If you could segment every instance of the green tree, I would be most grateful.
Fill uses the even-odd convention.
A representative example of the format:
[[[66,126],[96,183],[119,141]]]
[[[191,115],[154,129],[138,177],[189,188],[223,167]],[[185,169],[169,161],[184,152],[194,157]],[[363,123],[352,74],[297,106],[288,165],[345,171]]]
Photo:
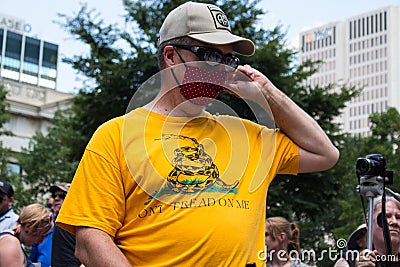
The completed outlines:
[[[19,162],[24,172],[22,176],[23,181],[27,186],[25,193],[34,199],[43,201],[42,197],[47,193],[51,185],[57,182],[71,182],[79,160],[74,160],[73,149],[75,145],[83,142],[83,137],[70,126],[74,125],[71,121],[71,111],[67,110],[65,111],[57,111],[52,121],[52,125],[47,130],[47,134],[37,132],[30,141],[28,148],[23,148],[22,153],[18,155]]]

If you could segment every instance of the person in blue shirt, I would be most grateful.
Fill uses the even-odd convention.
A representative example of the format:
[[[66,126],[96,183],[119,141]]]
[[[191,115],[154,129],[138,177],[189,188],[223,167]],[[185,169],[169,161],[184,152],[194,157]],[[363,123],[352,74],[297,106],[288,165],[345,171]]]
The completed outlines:
[[[45,236],[42,243],[32,245],[29,257],[31,261],[37,263],[41,263],[41,267],[50,267],[51,265],[52,242],[52,237],[54,229],[54,227],[53,226],[49,233]]]
[[[0,232],[13,227],[17,224],[18,216],[13,210],[14,195],[14,191],[12,185],[9,183],[4,181],[0,181]]]

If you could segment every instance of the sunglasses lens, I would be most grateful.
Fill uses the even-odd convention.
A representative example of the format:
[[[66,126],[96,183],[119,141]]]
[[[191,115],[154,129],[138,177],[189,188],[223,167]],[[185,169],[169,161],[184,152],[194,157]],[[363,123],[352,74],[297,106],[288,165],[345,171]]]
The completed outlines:
[[[54,198],[58,197],[63,199],[67,196],[66,195],[65,193],[55,193],[57,194],[53,194],[52,197]]]
[[[217,65],[217,64],[222,62],[223,56],[219,52],[211,50],[206,50],[204,54],[204,60],[207,61],[208,64],[213,65]]]
[[[239,63],[239,59],[237,57],[233,56],[227,56],[224,61],[225,61],[226,69],[226,70],[231,72],[235,70],[238,67]]]
[[[239,62],[238,58],[237,58],[233,56],[228,56],[230,57],[226,57],[225,60],[225,64],[233,68],[237,68],[237,67],[239,63],[238,60]]]

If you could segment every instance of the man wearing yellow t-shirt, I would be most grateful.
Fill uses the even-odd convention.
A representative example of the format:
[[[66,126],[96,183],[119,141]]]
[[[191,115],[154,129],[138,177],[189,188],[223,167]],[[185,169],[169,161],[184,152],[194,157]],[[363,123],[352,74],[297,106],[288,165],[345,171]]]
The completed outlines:
[[[268,186],[277,173],[293,174],[320,171],[331,168],[337,161],[339,153],[317,123],[276,87],[261,73],[248,65],[242,66],[232,52],[249,56],[254,54],[254,45],[250,40],[231,34],[229,22],[222,10],[211,4],[188,2],[170,12],[160,30],[159,50],[160,90],[153,100],[131,111],[124,116],[113,119],[100,126],[89,142],[57,220],[59,225],[76,235],[76,255],[85,266],[259,266],[266,264],[257,255],[264,250],[264,239],[265,203]],[[255,102],[273,117],[279,128],[268,127],[232,116],[212,114],[203,110],[223,90],[245,99]],[[156,84],[154,77],[149,85]]]

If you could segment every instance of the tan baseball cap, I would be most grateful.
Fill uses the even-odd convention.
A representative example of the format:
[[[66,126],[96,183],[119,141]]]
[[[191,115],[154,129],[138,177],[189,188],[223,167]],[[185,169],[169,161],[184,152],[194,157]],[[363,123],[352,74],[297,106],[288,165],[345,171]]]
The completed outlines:
[[[64,192],[67,193],[70,187],[70,183],[56,183],[56,184],[51,186],[49,191],[52,193],[54,193],[59,190]]]
[[[255,48],[254,44],[251,40],[232,34],[229,22],[223,11],[217,6],[210,4],[191,2],[186,2],[173,10],[169,13],[160,29],[159,44],[178,37],[188,36],[199,41],[210,44],[222,45],[227,44],[232,44],[234,52],[244,55],[249,56],[254,54]]]

